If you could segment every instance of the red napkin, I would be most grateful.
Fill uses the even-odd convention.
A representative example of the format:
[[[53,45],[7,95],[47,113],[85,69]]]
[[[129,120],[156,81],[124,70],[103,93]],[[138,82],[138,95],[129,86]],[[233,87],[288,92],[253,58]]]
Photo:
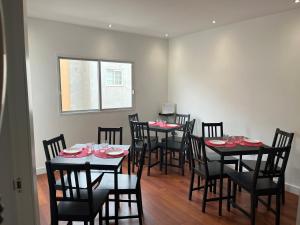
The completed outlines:
[[[241,146],[257,147],[260,147],[264,144],[262,142],[256,143],[251,143],[243,141],[239,143]]]
[[[76,154],[67,154],[62,151],[59,154],[59,156],[66,158],[80,158],[88,156],[92,154],[92,152],[88,152],[90,151],[86,148],[82,148],[84,149],[80,152]]]
[[[123,154],[118,155],[114,155],[114,156],[106,154],[104,149],[98,149],[100,150],[95,150],[93,153],[96,157],[101,158],[119,158],[125,156],[129,154],[129,151],[128,150],[124,150]]]
[[[150,126],[158,126],[164,128],[176,128],[180,126],[178,125],[174,126],[173,124],[169,124],[161,122],[157,122],[153,123],[149,123]]]

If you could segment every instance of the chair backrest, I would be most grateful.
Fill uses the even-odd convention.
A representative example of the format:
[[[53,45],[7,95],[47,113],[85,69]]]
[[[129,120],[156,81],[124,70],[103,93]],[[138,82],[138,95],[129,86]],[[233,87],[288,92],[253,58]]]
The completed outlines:
[[[129,122],[132,121],[139,121],[138,113],[133,114],[129,115],[128,116]]]
[[[50,160],[58,155],[61,150],[66,149],[66,146],[64,136],[65,135],[61,134],[60,135],[51,139],[47,140],[43,140],[43,145],[45,153],[46,159],[49,160]]]
[[[188,129],[188,132],[190,132],[190,134],[193,134],[194,129],[195,125],[195,121],[197,120],[194,119],[190,121]]]
[[[176,112],[174,119],[174,123],[179,124],[184,124],[188,121],[190,121],[190,114],[177,114]]]
[[[146,144],[148,149],[151,149],[150,133],[149,126],[148,122],[142,122],[134,121],[130,121],[130,128],[132,140],[132,144],[135,149],[137,147],[135,146],[142,144]]]
[[[223,131],[223,122],[217,123],[208,123],[202,122],[202,136],[207,138],[222,137],[224,136]]]
[[[291,146],[293,141],[294,133],[289,133],[285,131],[281,130],[278,127],[275,132],[274,138],[273,140],[272,147],[282,147]]]
[[[98,144],[100,144],[104,141],[108,142],[110,144],[118,144],[122,145],[122,132],[123,128],[122,127],[116,128],[108,128],[98,127]],[[117,141],[117,136],[119,136],[119,141]]]
[[[51,213],[54,213],[54,215],[58,215],[58,211],[57,207],[59,202],[80,202],[88,204],[89,208],[89,211],[92,215],[93,209],[93,185],[91,180],[90,165],[89,163],[81,164],[73,165],[75,164],[54,164],[47,160],[46,165],[50,197],[50,201]],[[87,187],[86,189],[81,189],[79,183],[79,176],[82,176],[82,172],[85,174]],[[56,180],[60,180],[61,184],[60,186],[56,185]],[[81,173],[81,175],[78,174]]]
[[[254,178],[253,187],[255,188],[258,180],[262,178],[266,178],[266,177],[271,179],[276,178],[278,178],[277,187],[278,188],[280,188],[283,181],[283,179],[288,160],[290,152],[291,146],[289,145],[290,146],[282,147],[273,147],[269,148],[262,147],[259,152],[257,159],[256,166],[254,172]],[[263,156],[267,156],[268,159],[265,167],[262,171],[261,167],[261,163],[263,158]]]
[[[146,148],[146,144],[143,144],[143,148],[142,148],[140,153],[139,156],[138,162],[137,164],[138,168],[137,173],[138,183],[139,185],[142,176],[143,168],[145,161]]]
[[[189,141],[188,138],[188,134],[192,134],[193,132],[195,121],[195,119],[191,120],[193,121],[187,121],[182,129],[183,133],[181,143],[181,149],[183,150],[184,148],[188,148]]]
[[[209,176],[209,171],[208,169],[206,152],[204,146],[204,141],[202,137],[200,137],[190,134],[190,132],[187,133],[188,137],[189,143],[188,143],[191,161],[192,168],[199,167],[204,167],[206,175]]]

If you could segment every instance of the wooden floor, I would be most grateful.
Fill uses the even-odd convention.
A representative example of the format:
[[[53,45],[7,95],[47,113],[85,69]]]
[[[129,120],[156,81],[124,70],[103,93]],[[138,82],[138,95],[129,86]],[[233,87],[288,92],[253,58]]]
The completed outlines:
[[[236,224],[241,225],[249,225],[250,221],[246,216],[236,209],[232,209],[230,213],[226,211],[226,202],[223,203],[223,217],[218,217],[218,202],[211,202],[207,203],[206,213],[201,213],[202,191],[194,191],[192,201],[188,201],[189,172],[186,168],[186,176],[179,175],[178,169],[174,168],[170,169],[168,175],[164,175],[156,168],[151,168],[151,176],[146,176],[146,171],[144,171],[142,181],[142,188],[144,215],[144,225],[190,225],[232,225]],[[38,175],[38,190],[41,225],[50,224],[48,187],[46,175]],[[286,204],[282,207],[281,218],[281,225],[296,225],[296,218],[298,198],[295,194],[286,193]],[[260,204],[257,210],[257,214],[256,225],[271,225],[275,223],[273,214]],[[249,195],[244,192],[238,194],[236,202],[249,211]],[[132,219],[128,220],[123,220],[118,224],[125,225],[131,224],[138,225],[138,219]],[[129,213],[127,204],[121,203],[120,214],[124,214]],[[137,209],[133,206],[130,213],[135,213]],[[76,224],[84,224],[82,223],[73,223]],[[110,224],[114,224],[112,220]],[[98,224],[97,219],[95,224]]]

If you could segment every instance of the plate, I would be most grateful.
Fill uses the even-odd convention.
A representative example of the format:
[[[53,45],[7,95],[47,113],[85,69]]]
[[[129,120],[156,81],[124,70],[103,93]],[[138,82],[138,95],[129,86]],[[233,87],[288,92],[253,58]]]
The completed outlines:
[[[120,155],[124,153],[124,150],[122,149],[108,149],[104,152],[108,155],[115,156]]]
[[[177,127],[179,125],[175,124],[167,124],[167,126],[172,127]]]
[[[261,143],[261,141],[253,139],[244,139],[244,142],[252,144],[257,144]]]
[[[222,140],[211,140],[209,141],[211,144],[218,145],[225,145],[226,143],[226,141]]]
[[[70,149],[65,149],[64,148],[63,153],[68,154],[77,154],[81,152],[82,150],[83,149],[75,148],[68,148]]]

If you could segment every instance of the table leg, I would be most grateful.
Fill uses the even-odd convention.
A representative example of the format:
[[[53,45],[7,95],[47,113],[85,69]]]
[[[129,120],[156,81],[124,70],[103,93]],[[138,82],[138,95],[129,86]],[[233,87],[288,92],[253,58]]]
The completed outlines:
[[[220,177],[220,184],[219,199],[219,216],[222,216],[222,208],[223,192],[223,181],[224,165],[224,157],[225,156],[221,155],[221,160],[220,164],[221,162]]]
[[[167,174],[167,168],[168,162],[167,157],[168,143],[167,145],[168,141],[168,132],[165,132],[165,137],[166,141],[165,146],[165,174]]]
[[[132,174],[131,173],[131,169],[130,171],[131,167],[131,152],[132,148],[130,146],[129,153],[127,156],[128,158],[128,175]]]
[[[115,196],[115,225],[118,225],[118,219],[119,203],[119,196],[117,192],[118,192],[118,169],[115,169],[114,172],[114,180]]]

